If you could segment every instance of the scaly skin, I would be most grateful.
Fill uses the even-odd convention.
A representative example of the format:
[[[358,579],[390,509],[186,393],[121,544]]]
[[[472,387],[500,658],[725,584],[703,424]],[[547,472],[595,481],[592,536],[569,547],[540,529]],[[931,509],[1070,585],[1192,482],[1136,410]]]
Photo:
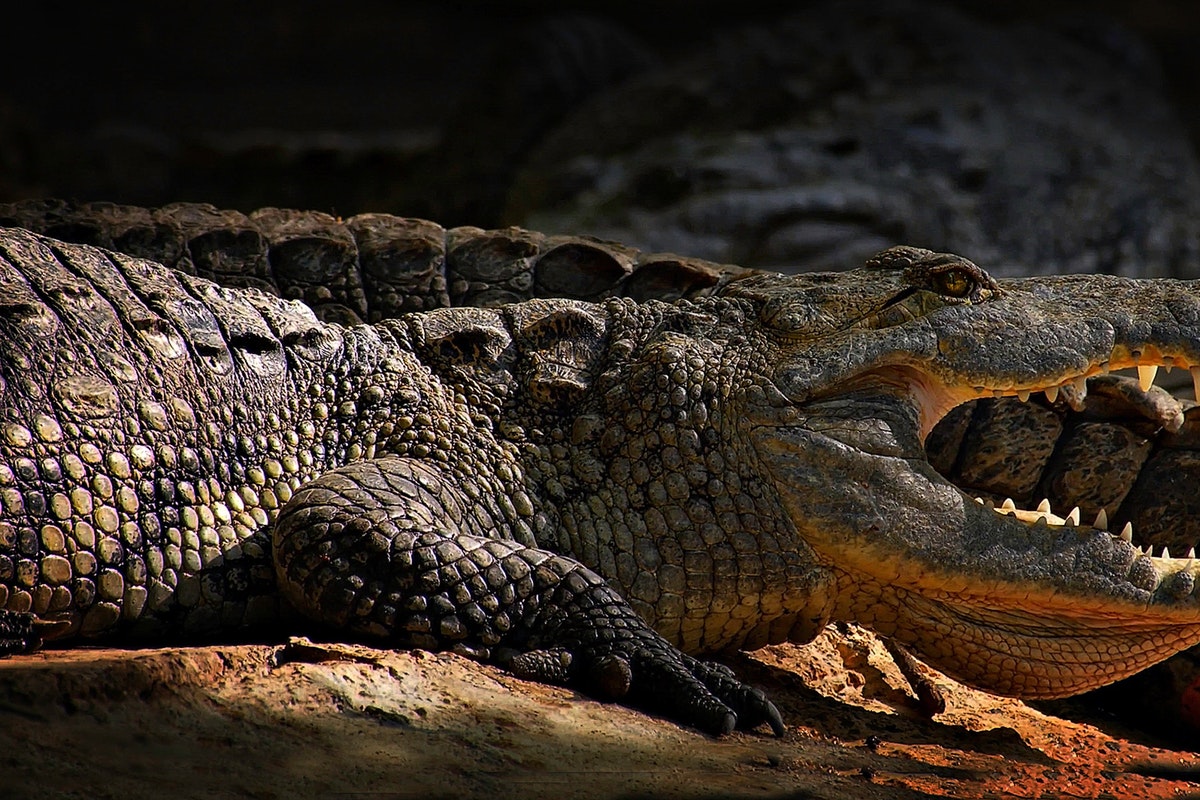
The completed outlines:
[[[248,214],[199,203],[178,203],[155,209],[101,202],[83,203],[49,199],[0,204],[0,225],[24,228],[66,241],[99,246],[151,260],[229,286],[254,286],[288,298],[303,299],[322,320],[351,324],[453,305],[494,306],[543,296],[595,300],[610,296],[668,300],[707,293],[747,269],[668,254],[643,253],[615,242],[602,242],[588,237],[550,236],[516,228],[487,231],[471,227],[445,229],[430,221],[379,214],[363,214],[343,220],[321,212],[266,208]]]
[[[68,241],[96,245],[155,260],[228,286],[257,286],[282,296],[303,299],[322,320],[346,322],[375,321],[407,312],[457,305],[495,305],[545,296],[592,300],[610,296],[667,300],[707,296],[746,269],[667,254],[644,254],[618,244],[579,237],[545,237],[527,230],[444,229],[432,222],[369,213],[343,221],[319,212],[264,208],[247,214],[196,203],[178,203],[157,210],[109,203],[39,199],[0,205],[0,221]],[[1079,506],[1090,521],[1103,508],[1114,526],[1132,521],[1139,545],[1171,546],[1181,553],[1200,539],[1200,507],[1195,507],[1188,492],[1155,492],[1165,477],[1197,474],[1200,415],[1157,388],[1142,392],[1133,381],[1107,376],[1090,380],[1090,400],[1066,390],[1052,404],[1039,397],[1027,405],[1010,396],[963,404],[938,425],[927,443],[931,462],[958,487],[1000,504],[1007,496],[1030,508],[1046,497],[1055,509]],[[1197,422],[1183,426],[1185,412]]]
[[[350,329],[318,322],[305,307],[174,275],[152,264],[44,240],[13,230],[4,234],[3,364],[5,369],[0,580],[13,629],[32,616],[84,635],[124,628],[202,631],[268,621],[280,610],[275,579],[290,605],[315,618],[401,645],[448,647],[508,663],[518,674],[571,682],[653,708],[716,733],[765,720],[782,729],[773,706],[723,670],[682,655],[810,638],[830,619],[854,619],[909,645],[938,667],[987,689],[1026,696],[1060,696],[1117,679],[1200,640],[1200,612],[1190,563],[1141,556],[1121,538],[1083,526],[1050,530],[971,502],[927,465],[920,441],[944,412],[976,396],[1043,389],[1132,359],[1197,363],[1199,294],[1192,284],[1093,277],[995,283],[966,260],[909,249],[889,250],[866,269],[832,276],[748,276],[692,303],[536,301],[497,309],[447,309]]]

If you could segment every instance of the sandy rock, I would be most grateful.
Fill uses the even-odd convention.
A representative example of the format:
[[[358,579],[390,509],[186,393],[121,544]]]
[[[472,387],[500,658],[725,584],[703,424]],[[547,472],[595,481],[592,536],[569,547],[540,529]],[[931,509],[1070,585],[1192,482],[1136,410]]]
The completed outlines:
[[[4,797],[202,797],[313,798],[369,794],[394,798],[622,798],[815,797],[820,798],[1057,797],[1069,786],[1073,797],[1172,797],[1199,787],[1200,757],[1152,745],[1102,719],[1063,719],[935,677],[948,701],[948,710],[933,721],[922,717],[881,644],[871,634],[853,627],[827,633],[809,646],[774,646],[729,660],[742,676],[770,691],[790,726],[781,740],[760,729],[715,739],[621,706],[596,702],[569,690],[525,682],[455,655],[292,640],[286,645],[238,645],[141,650],[83,648],[39,653],[0,661],[0,780]]]

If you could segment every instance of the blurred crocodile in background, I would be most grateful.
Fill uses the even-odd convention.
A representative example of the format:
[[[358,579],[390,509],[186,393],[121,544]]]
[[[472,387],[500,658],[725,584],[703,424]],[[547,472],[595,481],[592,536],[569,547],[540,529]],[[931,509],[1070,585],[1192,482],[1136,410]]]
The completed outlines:
[[[154,206],[190,199],[246,210],[265,206],[320,209],[348,217],[367,211],[421,217],[447,225],[520,226],[552,233],[590,233],[634,246],[783,271],[845,268],[894,243],[967,254],[996,274],[1102,272],[1145,277],[1195,277],[1200,229],[1195,36],[1200,14],[1179,0],[1153,4],[904,0],[777,3],[674,5],[662,15],[645,15],[635,3],[605,4],[586,15],[562,4],[476,5],[469,16],[440,4],[256,11],[244,31],[223,31],[218,59],[208,24],[220,11],[168,5],[146,9],[136,24],[101,11],[64,17],[38,8],[59,44],[58,58],[44,60],[39,39],[12,42],[11,58],[39,64],[39,79],[0,86],[0,202],[42,196],[109,199]],[[170,30],[169,76],[163,73],[162,35]],[[227,13],[253,13],[226,1]]]
[[[3,220],[78,236],[176,254],[173,264],[302,298],[345,326],[254,290],[226,290],[148,262],[8,231],[2,244],[7,264],[4,570],[9,648],[32,646],[41,633],[196,632],[266,621],[282,612],[276,580],[291,604],[318,619],[404,645],[446,647],[504,662],[520,675],[585,685],[716,732],[780,718],[768,701],[722,668],[682,655],[811,638],[831,619],[857,620],[904,644],[944,671],[990,690],[1030,697],[1064,696],[1115,680],[1200,640],[1192,561],[1141,551],[1120,519],[1152,507],[1169,535],[1187,538],[1186,496],[1137,497],[1138,469],[1189,452],[1189,407],[1154,388],[1151,366],[1197,364],[1196,289],[1188,283],[1086,276],[998,282],[961,257],[895,247],[850,273],[787,277],[636,251],[612,243],[512,230],[453,229],[376,214],[349,219],[269,208],[247,216],[195,205],[153,210],[43,203],[6,208]],[[1080,406],[1087,376],[1137,364],[1142,385],[1102,376],[1096,383],[1122,412],[1098,423],[1145,439],[1144,458],[1114,483],[1118,498],[1082,485],[1099,504],[1094,525],[1071,513],[1025,512],[956,490],[926,462],[922,441],[953,406],[996,395],[1048,394],[1035,415],[1058,418],[1063,440],[1087,428],[1062,403]],[[1047,478],[1054,468],[1087,475],[1091,449],[1060,447],[1010,470],[976,469],[985,478],[1076,491],[1081,483]],[[964,485],[982,457],[967,435],[999,415],[972,412],[939,456]],[[583,294],[600,303],[537,299],[514,305],[521,292]],[[672,306],[644,298],[657,292],[689,296]],[[424,311],[454,299],[488,306]],[[633,286],[643,301],[608,296]]]
[[[1200,177],[1194,138],[1190,142],[1154,51],[1131,31],[1097,14],[1046,11],[1008,19],[1000,9],[924,0],[810,2],[780,15],[718,30],[684,54],[581,99],[526,149],[516,166],[495,220],[550,232],[588,233],[639,247],[788,272],[845,268],[894,243],[918,243],[931,249],[968,254],[996,275],[1098,272],[1136,276],[1200,277]],[[423,215],[430,199],[458,198],[475,212],[477,195],[420,182],[400,185],[401,200],[388,207]],[[443,147],[434,163],[451,166],[475,153]],[[433,206],[435,220],[459,219]]]

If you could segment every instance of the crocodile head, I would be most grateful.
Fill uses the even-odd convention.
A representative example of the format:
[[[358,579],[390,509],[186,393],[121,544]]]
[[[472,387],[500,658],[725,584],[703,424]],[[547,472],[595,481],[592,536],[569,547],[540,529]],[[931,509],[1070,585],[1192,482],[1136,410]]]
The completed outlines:
[[[861,622],[916,649],[928,663],[966,682],[997,693],[1029,697],[1056,697],[1079,693],[1133,673],[1200,641],[1200,599],[1194,558],[1153,557],[1132,545],[1129,530],[1110,534],[1102,521],[1083,525],[1077,516],[996,509],[960,491],[929,464],[922,443],[932,427],[953,407],[976,398],[1051,392],[1089,376],[1124,367],[1200,365],[1200,284],[1091,275],[996,281],[967,259],[913,248],[892,248],[847,274],[749,277],[730,283],[723,294],[749,300],[758,313],[762,336],[752,355],[766,380],[756,386],[745,413],[750,439],[798,531],[836,579],[836,595],[827,608],[832,617]]]

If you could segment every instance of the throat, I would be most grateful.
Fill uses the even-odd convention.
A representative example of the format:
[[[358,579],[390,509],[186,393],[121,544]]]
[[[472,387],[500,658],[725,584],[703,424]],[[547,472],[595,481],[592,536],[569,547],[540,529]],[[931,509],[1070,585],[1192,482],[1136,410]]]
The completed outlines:
[[[881,393],[876,385],[869,389],[846,392],[805,404],[806,419],[801,423],[804,427],[867,454],[908,459],[924,457],[923,441],[926,433],[922,428],[919,407],[899,391]]]

